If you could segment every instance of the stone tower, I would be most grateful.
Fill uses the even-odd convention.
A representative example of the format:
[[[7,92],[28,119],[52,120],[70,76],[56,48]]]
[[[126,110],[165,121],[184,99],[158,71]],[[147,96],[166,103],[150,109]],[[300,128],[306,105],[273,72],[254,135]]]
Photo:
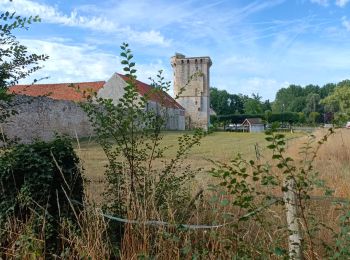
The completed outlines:
[[[210,107],[209,74],[210,76],[209,70],[212,62],[209,56],[201,57],[184,57],[186,56],[178,53],[173,57],[171,59],[171,64],[173,68],[174,76],[174,95],[178,98],[177,100],[186,110],[186,128],[190,129],[195,128],[202,128],[206,130],[208,129],[210,116]]]

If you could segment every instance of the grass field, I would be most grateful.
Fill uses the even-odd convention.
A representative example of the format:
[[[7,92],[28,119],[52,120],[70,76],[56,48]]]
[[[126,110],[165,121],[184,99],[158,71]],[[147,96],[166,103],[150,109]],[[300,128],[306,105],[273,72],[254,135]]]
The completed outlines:
[[[202,139],[200,146],[194,147],[184,163],[191,165],[192,169],[203,168],[203,171],[198,175],[196,179],[198,186],[206,187],[211,178],[206,172],[212,167],[212,163],[207,159],[223,162],[228,162],[232,159],[239,153],[246,159],[256,159],[256,148],[258,148],[262,160],[269,160],[270,155],[266,149],[265,133],[258,134],[223,132],[215,132]],[[350,131],[346,129],[337,130],[335,135],[321,148],[315,162],[315,166],[322,176],[335,191],[335,195],[343,197],[350,196],[350,161]],[[106,157],[102,149],[96,141],[92,140],[83,140],[77,147],[77,152],[82,160],[86,176],[89,181],[88,190],[89,195],[98,202],[101,200],[101,194],[104,190],[104,176],[105,166],[108,162]],[[299,157],[299,150],[306,138],[306,134],[300,133],[286,133],[288,153],[294,158]],[[162,145],[170,147],[163,156],[165,161],[173,158],[177,150],[177,138],[184,133],[180,132],[165,132]],[[325,130],[320,130],[315,133],[318,140],[325,132]]]
[[[287,252],[289,231],[287,226],[285,208],[282,203],[261,207],[264,195],[255,194],[254,202],[258,207],[257,215],[241,221],[240,217],[247,213],[247,209],[233,203],[241,194],[224,191],[228,187],[220,186],[215,190],[208,189],[208,184],[219,181],[207,173],[213,164],[208,159],[227,163],[239,152],[245,160],[257,160],[257,149],[261,156],[259,163],[263,164],[271,159],[271,151],[264,148],[267,144],[264,134],[217,132],[202,139],[201,145],[194,148],[183,163],[188,164],[194,169],[199,167],[204,168],[193,182],[182,184],[197,193],[199,186],[203,187],[201,195],[183,204],[166,204],[165,210],[157,206],[153,192],[145,201],[126,203],[127,211],[123,217],[132,220],[138,220],[139,224],[126,224],[123,230],[109,227],[109,223],[115,223],[101,216],[101,211],[97,206],[102,200],[101,193],[105,190],[104,176],[105,166],[108,162],[104,153],[96,141],[82,140],[76,144],[76,150],[82,161],[86,177],[92,181],[87,186],[88,199],[82,212],[77,218],[79,222],[79,235],[63,222],[59,236],[70,254],[95,259],[114,259],[116,242],[112,239],[116,235],[122,237],[117,259],[202,259],[239,259],[238,253],[251,257],[241,259],[282,259],[279,248]],[[327,259],[338,253],[340,247],[349,248],[348,230],[344,238],[339,236],[341,229],[339,221],[350,209],[347,203],[343,205],[332,203],[335,198],[325,197],[321,190],[315,189],[307,193],[312,196],[311,200],[302,202],[305,215],[299,214],[302,233],[305,259]],[[329,187],[333,189],[335,197],[350,198],[350,129],[338,129],[318,151],[314,163],[314,168]],[[27,223],[11,222],[9,226],[10,242],[14,245],[25,238],[29,246],[13,246],[8,248],[9,255],[13,256],[18,248],[18,256],[29,254],[33,255],[32,251],[36,250],[31,239],[31,225],[30,218]],[[307,140],[307,134],[293,134],[287,133],[287,155],[294,159],[293,163],[296,170],[302,167],[300,149]],[[284,175],[279,167],[271,166],[268,173],[279,179],[278,186],[263,186],[254,181],[254,188],[260,192],[265,191],[267,195],[281,196]],[[147,225],[142,223],[151,220],[198,225],[223,225],[209,230],[185,229],[181,227],[168,227],[161,225]],[[170,146],[164,157],[165,162],[174,157],[177,149],[177,139],[183,132],[164,132],[163,145]],[[315,131],[316,141],[321,139],[328,131],[320,129]],[[40,236],[35,239],[38,245],[46,245]],[[236,183],[246,177],[236,175]],[[349,257],[334,257],[330,259],[349,259]],[[155,167],[161,167],[164,162],[160,161]],[[251,169],[247,169],[248,175],[252,173]],[[246,178],[249,182],[253,183],[253,179]],[[330,249],[329,253],[325,249],[325,245]],[[128,193],[123,198],[126,202]],[[311,169],[307,174],[314,173]],[[317,141],[313,145],[317,148]],[[275,161],[270,165],[276,165]],[[311,230],[312,234],[306,232]]]
[[[221,212],[228,211],[239,213],[229,206],[223,206],[219,201],[213,207],[213,211],[208,210],[211,193],[207,188],[208,184],[215,182],[214,178],[210,176],[206,170],[211,168],[212,164],[208,159],[223,162],[228,162],[240,153],[245,160],[251,159],[256,160],[256,146],[261,154],[261,162],[270,161],[271,152],[265,148],[267,143],[264,138],[264,134],[217,132],[202,139],[201,145],[194,148],[183,164],[190,164],[192,168],[201,167],[205,169],[196,177],[192,192],[198,191],[199,185],[206,190],[203,201],[203,208],[199,208],[186,223],[223,223]],[[348,199],[350,195],[350,131],[346,129],[338,129],[318,151],[314,163],[315,169],[330,188],[334,190],[334,196]],[[266,227],[262,227],[253,219],[243,226],[245,243],[253,248],[258,244],[268,250],[278,239],[282,239],[282,245],[287,248],[287,237],[284,208],[276,205],[261,213],[260,217],[264,219]],[[339,232],[339,218],[341,214],[339,206],[327,199],[323,198],[317,200],[311,200],[307,205],[307,210],[328,229],[323,228],[316,234],[314,251],[319,257],[311,257],[309,249],[305,251],[306,259],[321,259],[325,253],[323,243],[334,246],[334,235]],[[87,178],[92,181],[87,188],[88,194],[98,203],[102,201],[100,194],[104,189],[104,166],[108,163],[102,150],[96,142],[84,140],[76,150],[83,161]],[[122,249],[125,259],[130,259],[141,253],[150,249],[149,238],[152,234],[160,240],[157,242],[160,259],[180,259],[180,256],[174,257],[174,253],[179,251],[178,245],[170,245],[168,239],[162,240],[163,229],[158,230],[156,236],[154,230],[142,231],[144,235],[141,239],[132,227],[129,232],[125,233],[124,238],[126,247]],[[191,239],[200,239],[208,242],[204,247],[210,251],[213,256],[219,255],[224,259],[231,257],[228,251],[223,248],[225,243],[210,237],[205,237],[205,233],[198,232],[194,237],[188,234],[181,238],[192,244]],[[295,134],[287,133],[287,154],[295,160],[296,167],[300,166],[298,159],[301,159],[300,149],[307,140],[307,135],[299,133]],[[169,146],[169,150],[165,154],[164,160],[168,160],[175,155],[177,144],[177,138],[183,133],[177,132],[165,132],[164,136],[163,145]],[[237,235],[232,227],[218,229],[216,235],[231,239]],[[321,139],[328,131],[320,129],[315,131],[316,141]],[[147,207],[146,219],[159,219],[157,212],[148,212],[149,208]],[[276,190],[268,190],[271,194],[279,196],[282,188],[277,186]],[[314,190],[311,195],[323,196],[323,192],[319,190]],[[273,174],[282,175],[276,167]],[[133,214],[138,210],[134,210],[129,214]],[[136,216],[132,215],[128,218],[132,219]],[[319,237],[324,242],[319,243]],[[165,257],[166,253],[172,257]],[[313,144],[317,147],[317,141]]]
[[[199,146],[194,147],[184,163],[191,165],[192,169],[203,168],[202,172],[196,178],[198,186],[206,186],[210,178],[206,172],[213,166],[209,160],[224,162],[228,162],[232,159],[239,153],[246,159],[257,159],[256,148],[261,156],[266,156],[266,148],[265,134],[261,133],[243,133],[221,132],[215,132],[203,138]],[[84,140],[80,142],[80,148],[77,147],[77,151],[83,163],[85,169],[86,177],[91,181],[88,187],[88,191],[92,197],[98,201],[100,200],[100,194],[104,189],[104,167],[108,162],[106,157],[102,149],[96,141],[92,140]],[[182,132],[165,132],[162,145],[169,148],[164,155],[164,160],[169,160],[174,157],[177,150],[177,138],[183,134]],[[288,146],[291,147],[299,137],[306,135],[299,133],[292,134],[287,133],[286,136],[288,140]]]

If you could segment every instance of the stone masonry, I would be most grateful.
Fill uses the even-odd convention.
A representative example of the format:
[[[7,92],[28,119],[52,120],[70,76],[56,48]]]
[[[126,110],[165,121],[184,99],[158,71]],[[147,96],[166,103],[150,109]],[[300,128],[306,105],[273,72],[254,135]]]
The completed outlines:
[[[171,64],[173,68],[174,76],[174,94],[177,98],[178,103],[185,108],[186,114],[186,128],[188,129],[199,128],[208,129],[210,116],[210,93],[209,89],[210,85],[210,75],[209,71],[212,64],[211,58],[207,56],[203,57],[185,57],[185,55],[177,54],[171,58]]]
[[[17,113],[16,115],[10,117],[5,124],[0,125],[1,132],[11,139],[19,138],[22,143],[29,143],[36,139],[47,141],[52,140],[55,134],[67,135],[73,137],[86,137],[93,134],[93,130],[86,114],[78,104],[72,101],[64,100],[56,100],[46,97],[32,97],[24,95],[17,95],[13,97],[12,104]]]
[[[3,134],[12,139],[18,139],[23,143],[29,143],[36,139],[48,141],[52,139],[56,134],[64,134],[74,138],[88,137],[94,134],[93,129],[86,114],[78,103],[87,101],[81,92],[86,91],[90,89],[96,93],[98,97],[111,99],[114,104],[117,104],[124,93],[124,89],[127,85],[125,76],[115,72],[108,81],[74,83],[80,90],[80,92],[70,86],[70,83],[54,84],[39,84],[30,86],[20,85],[14,86],[10,88],[9,92],[16,94],[13,98],[11,106],[13,110],[17,111],[17,114],[10,116],[5,123],[0,124],[0,147],[2,144]],[[150,96],[146,109],[164,117],[165,121],[164,128],[170,130],[185,130],[185,110],[176,101],[164,92],[163,94]],[[152,87],[139,81],[136,81],[137,89],[140,95],[140,97],[152,91]]]

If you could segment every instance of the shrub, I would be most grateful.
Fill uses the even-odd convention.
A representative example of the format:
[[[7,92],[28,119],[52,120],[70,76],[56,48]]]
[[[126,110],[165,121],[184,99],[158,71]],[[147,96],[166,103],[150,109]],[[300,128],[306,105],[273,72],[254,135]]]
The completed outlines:
[[[161,71],[157,76],[157,81],[153,81],[153,89],[140,98],[137,88],[135,64],[132,60],[133,56],[127,44],[121,46],[122,51],[120,55],[124,59],[120,62],[124,67],[127,79],[124,94],[115,105],[111,99],[98,98],[95,93],[88,96],[88,102],[82,104],[96,133],[97,140],[101,145],[108,159],[106,174],[108,184],[105,200],[110,212],[122,216],[126,216],[128,211],[136,212],[135,208],[145,207],[151,210],[146,205],[152,201],[151,205],[167,213],[166,209],[170,206],[187,205],[190,198],[188,184],[193,179],[194,173],[182,163],[191,148],[199,143],[204,134],[199,130],[192,135],[186,134],[178,138],[178,150],[175,157],[168,162],[162,161],[164,151],[168,148],[161,146],[162,132],[167,115],[167,110],[163,105],[166,97],[163,93],[169,89],[170,83],[165,81]],[[151,96],[158,96],[160,100],[159,111],[148,110],[147,105]],[[155,167],[156,162],[160,162],[165,166],[160,168]]]
[[[48,143],[39,141],[32,144],[26,144],[18,145],[4,152],[0,157],[0,226],[2,230],[10,218],[14,218],[25,223],[32,214],[36,215],[35,222],[32,226],[35,234],[41,232],[39,227],[43,225],[44,231],[44,239],[48,252],[52,252],[57,251],[58,242],[57,235],[59,231],[59,223],[63,218],[75,223],[75,218],[72,208],[74,208],[68,198],[82,203],[84,197],[83,186],[83,179],[79,165],[79,160],[74,151],[71,143],[68,139],[62,138],[58,138]],[[6,235],[2,231],[0,245],[2,246],[6,245]]]

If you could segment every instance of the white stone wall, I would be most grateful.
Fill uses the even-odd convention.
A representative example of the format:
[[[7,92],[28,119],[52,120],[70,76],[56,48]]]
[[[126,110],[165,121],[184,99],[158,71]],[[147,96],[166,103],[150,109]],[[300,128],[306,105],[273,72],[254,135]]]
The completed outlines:
[[[99,90],[97,94],[98,97],[112,99],[114,104],[117,104],[119,100],[123,96],[125,92],[124,88],[126,87],[127,83],[120,77],[119,77],[117,73],[114,73],[109,80],[105,83],[104,87]]]
[[[147,106],[146,110],[156,112],[154,113],[161,114],[165,119],[165,123],[164,128],[168,130],[185,130],[185,111],[183,110],[172,108],[166,108],[162,107],[158,104],[156,102],[150,101]]]

